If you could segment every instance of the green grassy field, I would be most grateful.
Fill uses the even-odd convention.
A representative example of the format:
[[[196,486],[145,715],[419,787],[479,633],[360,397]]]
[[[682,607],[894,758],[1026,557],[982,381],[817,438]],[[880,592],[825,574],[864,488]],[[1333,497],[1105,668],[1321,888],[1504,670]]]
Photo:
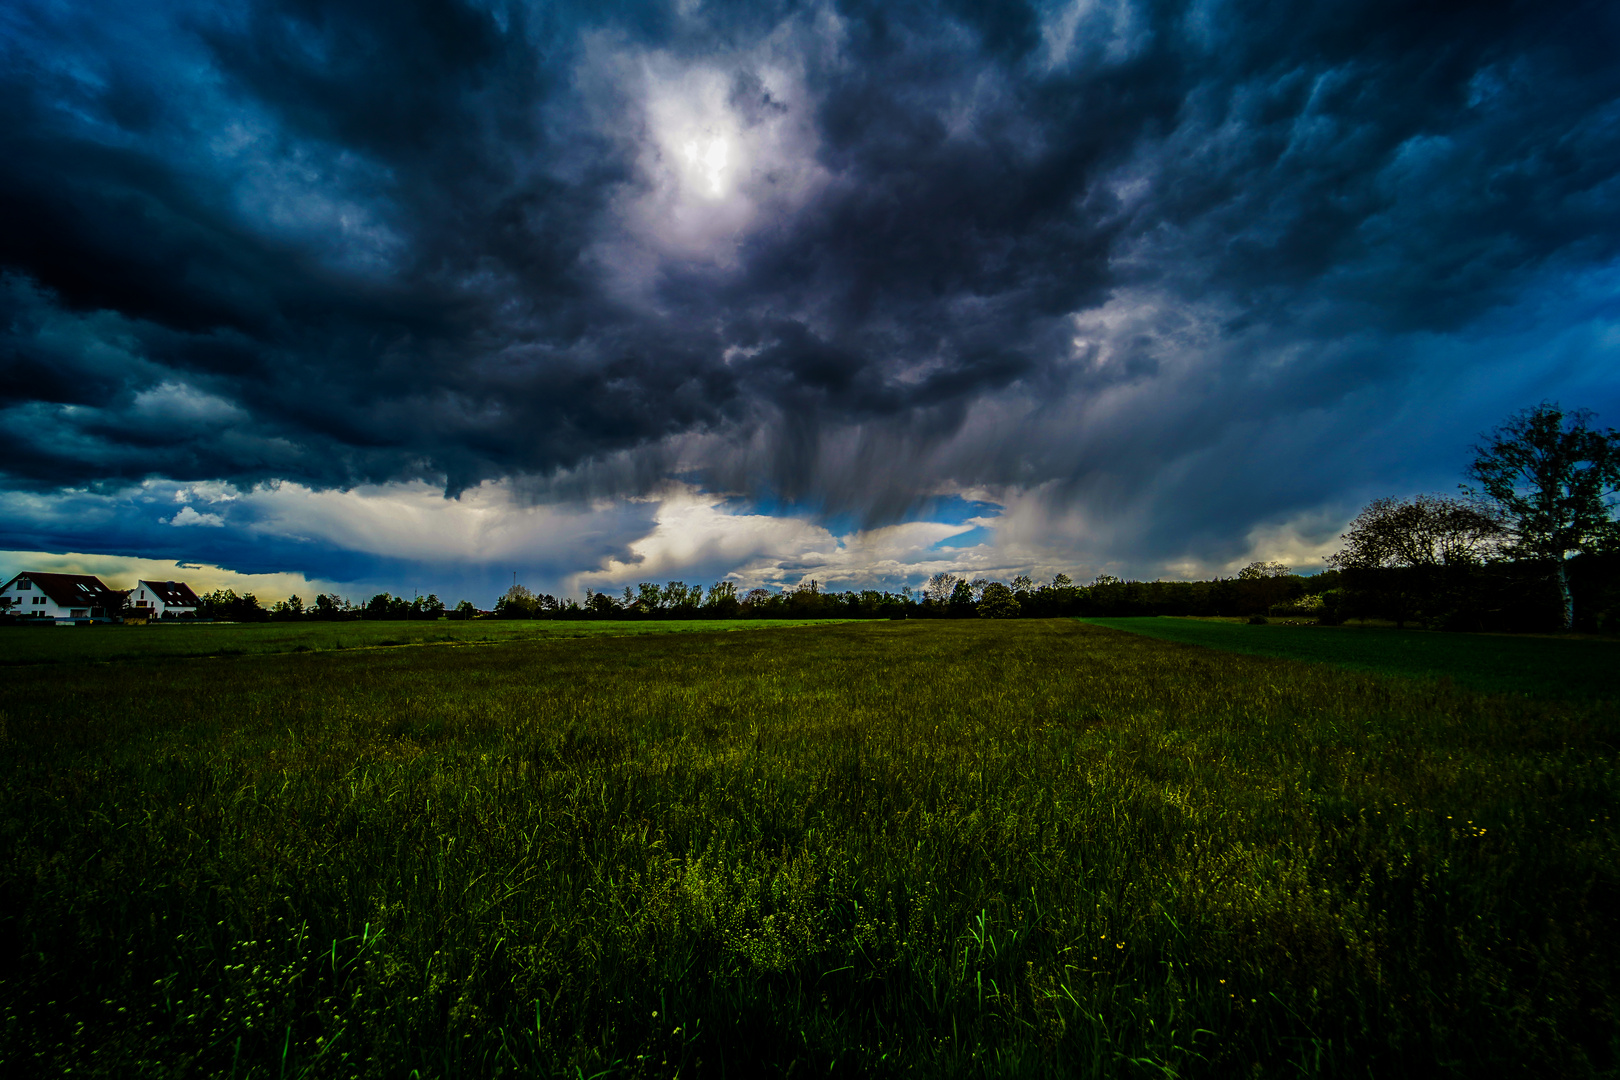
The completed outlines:
[[[275,623],[163,623],[144,626],[107,625],[20,627],[0,627],[0,667],[49,663],[109,662],[179,657],[222,656],[392,647],[408,645],[469,645],[582,637],[700,632],[707,633],[804,625],[806,620],[539,621],[474,620],[470,621],[364,621]]]
[[[1514,693],[1551,698],[1589,697],[1620,698],[1620,641],[1599,639],[1567,639],[1542,636],[1461,634],[1376,628],[1265,624],[1251,626],[1237,621],[1149,617],[1145,618],[1091,618],[1087,623],[1163,640],[1261,656],[1335,664],[1347,668],[1397,676],[1451,680],[1474,689],[1494,693]]]
[[[395,648],[9,667],[0,721],[0,1068],[7,1076],[546,1076],[1609,1075],[1620,1066],[1620,846],[1615,705],[1477,693],[1463,687],[1186,647],[1065,620],[965,620],[512,641],[483,648]]]

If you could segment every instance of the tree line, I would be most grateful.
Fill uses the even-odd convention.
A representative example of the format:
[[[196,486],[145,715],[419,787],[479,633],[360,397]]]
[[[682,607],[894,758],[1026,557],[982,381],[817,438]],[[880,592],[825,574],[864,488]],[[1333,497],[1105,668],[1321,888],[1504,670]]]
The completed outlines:
[[[472,619],[478,614],[471,601],[464,600],[451,610],[435,595],[419,596],[409,600],[385,592],[377,594],[363,604],[355,604],[336,594],[319,594],[308,604],[295,594],[266,608],[254,593],[238,594],[232,589],[218,589],[200,596],[195,618],[242,622],[342,621],[353,620],[403,620]]]
[[[1087,585],[1076,584],[1065,573],[1039,585],[1025,574],[1007,582],[941,572],[917,589],[827,591],[814,579],[782,592],[759,588],[741,592],[732,581],[718,581],[707,589],[681,581],[643,582],[618,594],[588,590],[583,601],[534,592],[519,583],[509,588],[490,612],[480,612],[466,599],[450,609],[434,595],[408,600],[382,592],[361,605],[332,594],[320,594],[308,605],[297,594],[266,608],[254,594],[220,589],[202,596],[197,617],[240,622],[469,619],[474,618],[561,620],[626,619],[1004,618],[1126,614],[1245,615],[1265,611],[1292,612],[1291,602],[1337,577],[1333,572],[1311,578],[1299,577],[1279,563],[1256,563],[1233,578],[1208,581],[1127,581],[1103,574]]]
[[[1023,574],[1007,582],[940,572],[917,589],[829,591],[813,578],[782,592],[759,588],[742,592],[730,581],[718,581],[707,589],[680,581],[640,583],[619,593],[588,591],[583,601],[536,593],[516,584],[497,602],[491,617],[507,619],[714,619],[834,618],[877,619],[922,618],[1030,618],[1125,614],[1249,615],[1258,612],[1292,612],[1291,603],[1305,597],[1309,589],[1338,579],[1334,570],[1313,578],[1300,577],[1279,563],[1254,563],[1232,578],[1209,581],[1126,581],[1104,574],[1089,584],[1078,584],[1062,572],[1042,584]]]

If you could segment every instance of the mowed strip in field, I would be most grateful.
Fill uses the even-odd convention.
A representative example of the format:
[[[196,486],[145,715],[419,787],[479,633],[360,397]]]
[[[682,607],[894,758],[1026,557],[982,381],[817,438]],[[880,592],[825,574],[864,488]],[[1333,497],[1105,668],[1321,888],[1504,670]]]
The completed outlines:
[[[1163,640],[1259,656],[1335,664],[1341,667],[1403,677],[1446,678],[1477,690],[1553,698],[1620,698],[1620,640],[1521,635],[1464,634],[1371,627],[1331,627],[1277,624],[1254,625],[1214,619],[1136,617],[1085,619],[1089,624]]]
[[[0,719],[0,1071],[31,1074],[184,1075],[955,1075],[1594,1074],[1615,1069],[1620,947],[1616,710],[1606,702],[1527,699],[1176,645],[1069,621],[966,620],[521,641],[481,648],[399,648],[11,668]]]

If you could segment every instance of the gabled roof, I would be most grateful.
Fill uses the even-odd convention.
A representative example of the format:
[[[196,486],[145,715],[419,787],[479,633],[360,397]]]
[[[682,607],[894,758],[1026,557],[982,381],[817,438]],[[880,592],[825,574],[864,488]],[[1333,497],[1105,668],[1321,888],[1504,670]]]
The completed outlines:
[[[26,578],[58,606],[67,607],[81,606],[86,607],[105,606],[113,596],[113,592],[95,576],[49,573],[26,571],[11,579]]]
[[[142,579],[139,583],[139,587],[143,587],[150,591],[167,606],[197,607],[200,603],[199,599],[186,583],[173,581],[157,582]]]

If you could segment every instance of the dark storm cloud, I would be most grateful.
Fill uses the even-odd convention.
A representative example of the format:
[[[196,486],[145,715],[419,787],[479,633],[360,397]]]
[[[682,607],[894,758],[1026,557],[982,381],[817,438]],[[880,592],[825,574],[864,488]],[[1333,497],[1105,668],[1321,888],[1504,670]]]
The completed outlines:
[[[1254,371],[1347,334],[1446,332],[1468,324],[1550,267],[1597,267],[1616,257],[1620,161],[1620,16],[1613,5],[1085,4],[1069,12],[1014,3],[710,5],[689,16],[665,6],[260,1],[237,7],[19,4],[10,15],[0,86],[0,329],[10,409],[0,434],[0,465],[17,484],[53,487],[153,476],[336,485],[421,477],[456,491],[492,476],[575,477],[574,494],[646,488],[682,456],[682,440],[707,439],[695,464],[716,480],[882,521],[905,513],[935,482],[1073,485],[1110,470],[1140,484],[1168,457],[1220,445],[1233,424],[1278,411],[1321,409],[1370,382],[1402,377],[1376,350],[1328,350],[1277,378]],[[786,145],[822,178],[722,236],[725,257],[690,253],[635,234],[667,223],[626,209],[658,185],[647,173],[653,122],[603,58],[622,54],[727,70],[726,110],[742,133],[798,121],[814,136]],[[1074,319],[1135,291],[1221,313],[1202,349],[1221,367],[1197,386],[1215,408],[1166,410],[1185,421],[1156,440],[969,443],[942,464],[933,449],[963,435],[976,403],[1021,394],[1039,411],[1154,378],[1179,347],[1164,327],[1078,342]],[[800,71],[792,93],[766,84],[762,64],[788,56]],[[767,168],[753,196],[791,186]]]

